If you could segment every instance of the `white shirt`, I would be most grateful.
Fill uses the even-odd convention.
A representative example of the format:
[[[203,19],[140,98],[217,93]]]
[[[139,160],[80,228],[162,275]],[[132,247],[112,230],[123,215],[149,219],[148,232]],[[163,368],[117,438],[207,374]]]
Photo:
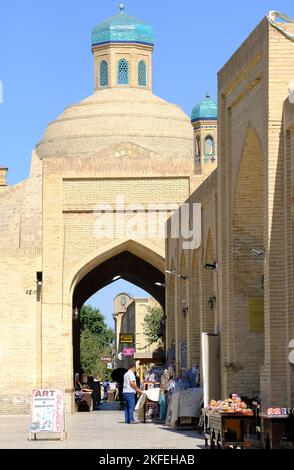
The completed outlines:
[[[125,373],[124,378],[123,389],[123,393],[136,393],[136,392],[131,386],[131,382],[135,382],[136,385],[136,378],[134,372],[130,371],[132,370],[127,370],[129,371]]]

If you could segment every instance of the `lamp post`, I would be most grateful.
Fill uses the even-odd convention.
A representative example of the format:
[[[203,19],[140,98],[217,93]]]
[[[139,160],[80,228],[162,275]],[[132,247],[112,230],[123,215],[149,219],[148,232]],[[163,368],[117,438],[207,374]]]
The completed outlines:
[[[77,307],[75,307],[73,311],[73,320],[77,321],[79,317],[79,311]]]

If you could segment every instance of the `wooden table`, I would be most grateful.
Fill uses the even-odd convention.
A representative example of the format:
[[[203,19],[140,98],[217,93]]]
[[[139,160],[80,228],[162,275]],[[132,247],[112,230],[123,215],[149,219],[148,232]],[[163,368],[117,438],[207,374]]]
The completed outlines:
[[[225,448],[232,447],[236,449],[237,447],[244,448],[251,444],[247,437],[250,433],[250,427],[255,425],[255,416],[244,415],[241,413],[226,413],[205,409],[203,410],[204,416],[204,422],[205,444],[206,448],[209,442],[211,448]]]
[[[262,447],[277,449],[285,448],[289,448],[294,449],[294,415],[277,415],[269,416],[265,413],[260,413],[261,423],[261,433]]]

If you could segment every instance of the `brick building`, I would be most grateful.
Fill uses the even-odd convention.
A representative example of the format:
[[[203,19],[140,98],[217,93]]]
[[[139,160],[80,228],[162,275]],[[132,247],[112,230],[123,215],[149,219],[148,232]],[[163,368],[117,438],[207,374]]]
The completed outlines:
[[[95,27],[92,36],[92,49],[94,60],[94,94],[78,103],[70,106],[54,121],[50,123],[41,141],[33,151],[29,178],[14,186],[6,186],[7,167],[0,167],[0,267],[0,323],[0,413],[23,413],[29,410],[31,388],[50,387],[66,389],[68,410],[73,409],[73,375],[79,368],[79,322],[73,314],[97,291],[119,276],[144,288],[164,307],[166,302],[168,350],[175,347],[177,368],[179,368],[179,342],[186,343],[188,366],[200,362],[200,332],[220,332],[221,353],[220,368],[221,396],[232,390],[254,395],[260,389],[265,405],[293,405],[293,366],[288,363],[288,344],[293,335],[293,163],[293,108],[287,101],[289,79],[294,77],[294,42],[264,19],[219,73],[218,135],[215,104],[208,95],[193,109],[192,120],[178,107],[154,95],[152,91],[152,54],[154,41],[152,27],[128,15],[121,6],[121,12]],[[165,240],[162,234],[165,221],[186,200],[202,203],[201,247],[184,251],[182,238]],[[185,275],[181,277],[165,274],[165,269]],[[204,264],[213,266],[216,261],[220,269],[203,269]],[[284,27],[292,32],[293,26],[285,23]],[[264,328],[261,320],[264,302]]]
[[[294,407],[294,370],[290,358],[290,342],[294,336],[293,293],[293,105],[288,98],[290,81],[294,75],[294,54],[293,23],[272,24],[265,17],[218,73],[218,167],[192,194],[186,202],[201,204],[201,247],[194,250],[184,249],[184,238],[173,239],[170,235],[173,216],[167,224],[169,234],[166,249],[167,270],[181,275],[167,274],[167,350],[175,350],[176,368],[181,371],[181,343],[186,343],[188,367],[201,363],[201,333],[205,332],[218,335],[220,340],[220,358],[215,363],[215,375],[219,377],[221,398],[235,391],[252,398],[260,394],[263,408],[270,406]],[[183,311],[183,298],[186,307]]]

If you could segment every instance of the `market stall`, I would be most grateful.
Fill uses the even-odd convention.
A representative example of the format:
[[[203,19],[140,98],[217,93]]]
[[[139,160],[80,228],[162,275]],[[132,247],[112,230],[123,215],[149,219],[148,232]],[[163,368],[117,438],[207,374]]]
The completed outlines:
[[[275,449],[294,449],[294,414],[291,413],[292,410],[289,410],[285,408],[271,408],[267,410],[267,413],[260,413],[262,435],[261,433],[261,443],[262,447],[270,449],[270,448]]]
[[[194,368],[184,370],[181,376],[176,378],[172,377],[164,387],[167,408],[166,419],[166,424],[172,427],[178,427],[187,426],[194,428],[197,426],[200,415],[203,402],[203,389],[198,384],[198,367],[192,367]]]
[[[76,407],[77,411],[87,411],[89,412],[93,410],[92,391],[91,389],[83,389],[75,392],[75,397]]]
[[[160,391],[159,386],[155,388],[151,388],[144,390],[137,403],[135,409],[136,416],[138,421],[143,421],[144,423],[153,421],[159,418],[159,395]]]
[[[189,388],[184,390],[178,391],[173,392],[170,397],[168,404],[166,424],[167,424],[174,428],[186,425],[192,426],[193,428],[197,427],[199,416],[200,418],[203,399],[203,391],[202,387],[196,387],[194,388]]]
[[[227,447],[239,448],[250,447],[250,435],[252,431],[255,432],[256,419],[252,409],[247,407],[246,403],[237,395],[232,395],[232,398],[221,401],[211,400],[208,407],[203,409],[203,413],[205,440],[205,446],[209,443],[211,448],[229,448]]]

